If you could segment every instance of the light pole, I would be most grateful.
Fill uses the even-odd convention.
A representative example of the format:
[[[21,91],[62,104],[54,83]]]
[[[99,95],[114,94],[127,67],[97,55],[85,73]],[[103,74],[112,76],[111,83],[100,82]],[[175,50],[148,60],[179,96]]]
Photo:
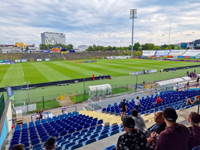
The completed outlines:
[[[138,79],[138,75],[136,75],[136,81],[135,92],[137,91],[137,87]]]
[[[85,86],[85,78],[83,78],[83,82],[84,94],[84,101],[85,99],[85,93],[86,95]]]
[[[131,48],[131,57],[133,57],[133,41],[134,27],[134,19],[137,18],[137,9],[130,9],[130,19],[132,19],[132,40],[131,45],[132,43]]]
[[[30,105],[30,97],[29,90],[29,86],[30,82],[24,82],[24,84],[27,84],[28,93],[28,97],[29,103]]]

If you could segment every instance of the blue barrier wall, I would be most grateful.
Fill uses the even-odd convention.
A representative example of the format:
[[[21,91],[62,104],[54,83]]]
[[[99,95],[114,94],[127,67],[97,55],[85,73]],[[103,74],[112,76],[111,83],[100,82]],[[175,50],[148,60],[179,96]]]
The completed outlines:
[[[6,138],[8,131],[7,121],[7,117],[5,117],[3,128],[2,132],[0,136],[0,150],[1,148],[1,147],[3,143]]]

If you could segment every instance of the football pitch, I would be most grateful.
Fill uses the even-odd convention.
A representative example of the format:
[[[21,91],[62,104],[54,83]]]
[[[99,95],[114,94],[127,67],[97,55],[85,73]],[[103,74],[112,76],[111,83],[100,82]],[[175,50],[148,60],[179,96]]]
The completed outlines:
[[[135,59],[113,60],[105,60],[101,59],[103,60],[98,60],[94,63],[79,63],[82,61],[61,61],[41,62],[37,62],[19,63],[8,65],[0,65],[0,87],[5,87],[6,85],[13,86],[20,85],[24,85],[24,82],[30,82],[30,84],[56,81],[65,80],[75,79],[79,78],[92,77],[93,73],[95,76],[104,75],[110,75],[113,77],[119,77],[128,76],[130,72],[146,70],[151,69],[156,69],[173,68],[183,66],[198,65],[198,62],[193,62],[161,61],[155,60]]]

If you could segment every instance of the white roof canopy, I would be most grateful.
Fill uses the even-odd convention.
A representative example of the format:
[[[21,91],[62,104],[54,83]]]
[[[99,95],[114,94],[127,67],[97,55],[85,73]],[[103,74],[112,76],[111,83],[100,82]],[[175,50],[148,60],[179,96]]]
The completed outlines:
[[[103,84],[101,85],[89,86],[89,89],[91,92],[99,90],[97,91],[102,91],[100,90],[104,91],[108,89],[112,89],[111,85],[109,84]]]
[[[156,82],[156,86],[162,86],[173,85],[177,83],[185,82],[186,81],[190,81],[191,79],[192,78],[185,76],[187,77],[176,78],[162,81]]]

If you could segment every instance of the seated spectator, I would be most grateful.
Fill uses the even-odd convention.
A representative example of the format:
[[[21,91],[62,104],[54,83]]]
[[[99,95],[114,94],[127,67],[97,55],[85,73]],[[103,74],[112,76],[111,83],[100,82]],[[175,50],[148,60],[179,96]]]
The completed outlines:
[[[13,150],[25,150],[25,148],[24,144],[16,144],[10,149]]]
[[[164,119],[167,126],[165,130],[160,133],[158,141],[157,141],[155,149],[158,150],[189,150],[189,133],[188,129],[184,125],[176,123],[176,121],[178,117],[176,111],[172,108],[165,108],[164,113]],[[157,134],[154,132],[152,132],[151,137],[156,138]]]
[[[56,142],[55,138],[51,137],[50,138],[49,137],[45,143],[45,150],[52,150],[56,148]]]
[[[62,109],[62,114],[67,114],[66,109],[67,109],[66,106],[63,106]]]
[[[188,127],[190,135],[190,142],[189,140],[190,149],[191,149],[199,145],[200,145],[200,127],[198,125],[200,122],[200,116],[199,114],[195,112],[191,112],[188,116],[188,121],[190,124],[190,126]]]
[[[151,105],[157,104],[161,104],[163,101],[158,95],[156,101],[156,102]]]
[[[144,132],[146,129],[146,128],[143,118],[140,116],[139,115],[137,110],[135,109],[133,109],[132,112],[132,118],[134,119],[135,123],[135,128],[139,129],[139,130]]]
[[[43,111],[44,110],[40,109],[39,114],[39,119],[43,119]]]
[[[166,124],[163,117],[163,112],[161,111],[157,111],[154,115],[154,121],[157,123],[155,124],[150,128],[149,129],[146,133],[146,137],[148,138],[150,137],[152,132],[157,132],[155,133],[160,134],[164,129],[165,131]],[[150,139],[147,140],[149,141]]]
[[[123,121],[123,126],[126,133],[125,133],[119,137],[117,144],[117,150],[148,150],[147,141],[145,136],[143,132],[134,128],[135,126],[135,122],[133,118],[127,116],[123,118],[122,123]]]
[[[194,97],[195,100],[192,100],[192,98],[188,98],[185,105],[191,104],[191,105],[195,104],[199,102],[199,96],[195,96],[195,99]]]
[[[39,112],[36,112],[36,120],[39,120],[40,119],[40,115]]]

